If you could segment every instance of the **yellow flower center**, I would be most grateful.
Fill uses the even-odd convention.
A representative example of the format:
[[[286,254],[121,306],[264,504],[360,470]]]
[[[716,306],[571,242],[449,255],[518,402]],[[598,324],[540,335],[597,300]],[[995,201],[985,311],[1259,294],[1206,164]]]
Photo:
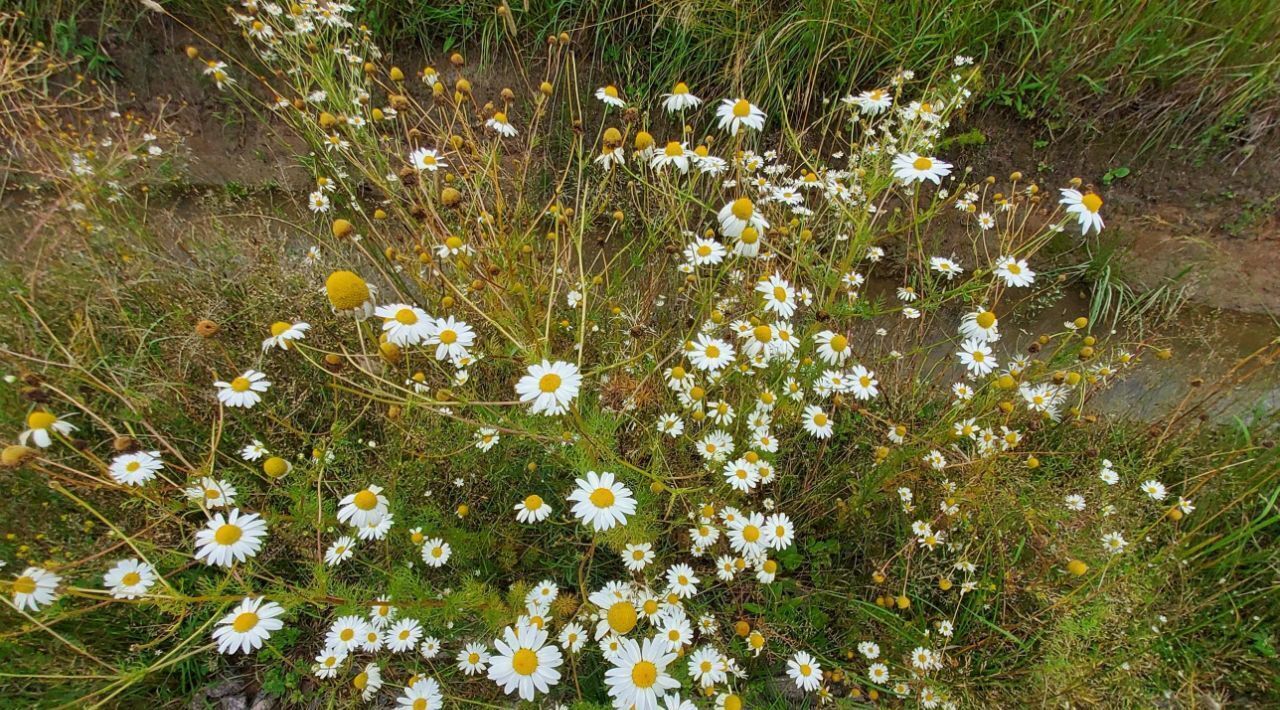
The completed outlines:
[[[524,505],[527,510],[535,511],[541,508],[543,504],[543,499],[539,496],[535,494],[527,497],[524,501]]]
[[[807,664],[801,664],[799,668],[800,675],[807,677],[811,675],[812,671],[811,667]]]
[[[372,510],[377,506],[378,502],[377,494],[367,489],[361,491],[354,496],[353,502],[356,507],[362,510]]]
[[[707,358],[714,359],[720,357],[720,351],[718,347],[714,345],[708,345],[705,350],[705,354]]]
[[[859,382],[862,387],[867,388],[871,387],[871,377],[864,375],[859,378]]]
[[[614,603],[608,610],[606,616],[609,627],[618,634],[623,635],[630,632],[637,624],[637,614],[633,605],[625,600]]]
[[[411,325],[418,323],[418,318],[415,312],[409,308],[402,308],[397,311],[394,316],[394,320],[402,324]]]
[[[925,171],[930,169],[933,164],[932,160],[922,156],[915,159],[912,164],[913,168],[919,171]]]
[[[558,375],[554,373],[547,373],[540,378],[539,383],[539,389],[545,393],[552,393],[558,390],[562,383],[562,378]]]
[[[124,586],[133,586],[139,584],[142,579],[140,574],[136,572],[128,572],[121,579],[121,584]]]
[[[657,600],[653,599],[647,599],[643,605],[643,610],[647,615],[651,616],[657,613],[659,606]]]
[[[367,283],[355,273],[348,271],[335,271],[326,279],[326,292],[332,306],[339,310],[349,310],[359,307],[369,299],[370,292]]]
[[[732,112],[735,117],[744,118],[750,115],[751,111],[751,105],[746,99],[738,99],[733,106]]]
[[[590,494],[589,498],[592,504],[599,508],[606,508],[612,506],[615,502],[615,494],[608,488],[601,487],[596,489]]]
[[[1016,275],[1020,274],[1022,272],[1022,268],[1018,264],[1014,262],[1009,262],[1006,266],[1006,270],[1011,274]]]
[[[128,472],[135,472],[141,468],[141,464],[137,461],[130,461],[125,467]]]
[[[255,628],[258,623],[259,619],[258,615],[253,612],[243,612],[235,617],[232,624],[232,629],[238,633],[245,633]]]
[[[279,321],[272,324],[270,328],[271,335],[277,337],[291,328],[291,324],[286,322]]]
[[[830,339],[829,344],[830,349],[836,352],[844,351],[848,344],[848,340],[846,336],[837,334]]]
[[[985,361],[985,355],[980,351],[974,351],[972,354],[972,358],[974,362],[981,363]]]
[[[458,339],[457,333],[453,330],[449,329],[445,329],[440,332],[439,337],[441,342],[447,345],[455,343]]]
[[[508,118],[505,112],[499,111],[494,114],[493,119],[496,123],[505,124],[508,122]]]
[[[37,586],[35,580],[29,576],[22,576],[13,582],[13,591],[17,594],[30,594],[34,592]]]
[[[29,414],[27,418],[27,424],[29,428],[34,430],[39,429],[49,429],[57,420],[55,416],[49,413],[40,411],[34,411]]]
[[[445,240],[445,244],[449,249],[454,250],[459,249],[463,244],[463,240],[456,236],[450,236]]]
[[[761,342],[769,342],[772,338],[772,329],[766,325],[761,325],[753,328],[753,334],[756,339]]]
[[[761,532],[757,526],[751,525],[746,525],[742,531],[742,536],[745,541],[754,543],[760,538]]]
[[[813,423],[820,427],[827,425],[828,420],[827,416],[823,413],[819,412],[813,416]]]
[[[787,293],[785,288],[778,286],[773,289],[773,295],[774,299],[780,302],[786,302],[787,298]]]
[[[537,655],[533,650],[522,648],[515,652],[512,658],[512,666],[514,671],[518,674],[525,676],[530,676],[537,670],[539,663]]]
[[[1081,198],[1081,204],[1089,211],[1095,213],[1101,208],[1103,201],[1099,196],[1094,193],[1088,193]]]
[[[288,471],[289,465],[287,461],[280,457],[273,456],[269,458],[264,462],[263,467],[264,472],[270,477],[277,478],[283,475]]]
[[[368,681],[368,674],[364,672],[360,672],[353,680],[353,686],[358,690],[362,691],[367,687]]]
[[[414,710],[427,710],[428,705],[426,698],[417,698],[414,702],[412,708]]]
[[[218,489],[214,488],[207,488],[204,492],[204,497],[209,500],[212,500],[220,497],[221,493]]]
[[[250,380],[245,377],[241,376],[233,379],[230,383],[231,389],[236,392],[243,392],[249,390],[251,386]]]
[[[712,248],[708,245],[704,244],[699,246],[697,250],[697,254],[702,257],[708,257],[712,252]]]
[[[685,95],[689,93],[689,87],[683,82],[678,82],[673,89],[672,93],[678,95]]]
[[[975,320],[978,326],[984,329],[990,329],[996,322],[996,317],[994,313],[990,311],[983,311],[976,316]]]
[[[772,575],[776,573],[777,569],[777,562],[773,560],[766,560],[763,566],[763,570],[767,573]]]
[[[725,697],[723,705],[725,710],[742,710],[743,706],[741,698],[735,694],[731,694]]]
[[[732,204],[731,209],[732,214],[740,220],[746,221],[752,217],[754,213],[754,204],[747,198],[744,197],[736,199]]]
[[[644,689],[652,687],[656,681],[658,672],[655,664],[649,661],[642,660],[634,665],[631,674],[633,683],[637,688]]]
[[[664,150],[664,154],[668,157],[678,157],[684,155],[684,147],[678,142],[672,141],[667,144]]]
[[[243,533],[240,527],[230,524],[222,524],[215,532],[214,539],[220,545],[227,546],[232,545],[241,539]]]

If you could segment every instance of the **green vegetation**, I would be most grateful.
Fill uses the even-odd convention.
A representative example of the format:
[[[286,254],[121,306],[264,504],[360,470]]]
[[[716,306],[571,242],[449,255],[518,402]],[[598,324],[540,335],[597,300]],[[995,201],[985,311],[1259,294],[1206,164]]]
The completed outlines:
[[[229,181],[195,196],[180,181],[187,150],[169,115],[119,111],[108,90],[74,75],[101,55],[77,5],[26,17],[63,38],[41,48],[18,26],[0,49],[0,120],[10,142],[0,308],[0,698],[21,707],[199,706],[216,685],[296,708],[399,704],[414,709],[512,706],[517,690],[466,668],[473,643],[513,674],[558,668],[546,686],[521,690],[525,707],[608,708],[620,685],[670,678],[687,708],[1155,706],[1280,705],[1276,571],[1280,563],[1280,457],[1276,412],[1229,399],[1245,385],[1275,379],[1280,337],[1218,369],[1197,367],[1207,353],[1184,349],[1180,283],[1144,292],[1127,280],[1118,257],[1125,237],[1095,186],[1019,173],[988,178],[947,161],[989,137],[945,130],[976,103],[1004,102],[1053,125],[1093,117],[1140,115],[1152,130],[1227,131],[1274,99],[1271,85],[1215,105],[1177,100],[1188,65],[1244,86],[1276,65],[1240,44],[1271,18],[1232,4],[1007,3],[531,3],[528,8],[380,2],[356,10],[369,35],[311,5],[248,18],[243,42],[180,47],[214,99],[192,108],[207,125],[264,122],[291,138],[314,191],[296,195]],[[386,39],[478,53],[521,78],[489,86],[463,52],[427,73],[373,47]],[[1178,389],[1149,419],[1102,414],[1139,370],[1155,371]],[[526,648],[541,629],[556,660],[502,648],[518,630]],[[684,79],[704,103],[667,110],[662,95]],[[612,651],[663,648],[648,668]],[[887,95],[846,105],[843,94],[878,85]],[[1117,163],[1102,185],[1139,178]],[[1085,290],[1064,316],[1036,317]],[[204,9],[171,3],[203,30]],[[1140,97],[1160,94],[1172,103],[1153,114]],[[953,61],[957,49],[986,57],[985,66]],[[265,532],[232,518],[260,514]],[[573,41],[542,39],[569,27]]]

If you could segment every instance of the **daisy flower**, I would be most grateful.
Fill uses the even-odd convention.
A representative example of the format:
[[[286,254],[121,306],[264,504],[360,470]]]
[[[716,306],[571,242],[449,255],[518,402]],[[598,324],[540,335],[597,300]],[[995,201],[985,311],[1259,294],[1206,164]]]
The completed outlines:
[[[621,98],[618,89],[613,84],[598,88],[595,92],[595,97],[608,106],[616,108],[624,108],[626,104]]]
[[[446,564],[451,555],[451,546],[446,542],[439,538],[432,538],[424,542],[421,551],[421,555],[424,562],[431,567],[441,567]]]
[[[789,319],[796,311],[795,290],[786,280],[774,274],[760,281],[755,287],[755,291],[763,296],[765,311],[776,314],[778,318]]]
[[[1065,188],[1060,190],[1061,195],[1060,204],[1066,207],[1067,212],[1076,216],[1082,235],[1087,235],[1091,230],[1098,233],[1103,229],[1104,225],[1100,212],[1104,200],[1094,192],[1082,193],[1075,189]]]
[[[562,627],[558,640],[561,646],[569,653],[576,653],[581,650],[586,641],[586,632],[584,628],[576,623],[572,622]]]
[[[410,153],[410,162],[416,170],[434,172],[444,167],[448,167],[448,163],[441,157],[436,150],[424,148],[419,148]]]
[[[673,87],[672,92],[664,95],[663,107],[669,113],[676,113],[696,108],[701,104],[702,99],[690,93],[689,87],[683,82],[679,82]]]
[[[922,156],[914,152],[909,152],[896,155],[892,163],[892,169],[896,177],[908,185],[928,180],[938,186],[941,182],[941,178],[945,177],[951,173],[952,165],[936,158]]]
[[[191,485],[184,491],[189,500],[199,501],[203,507],[208,509],[232,506],[238,489],[226,481],[203,476],[196,485]]]
[[[154,479],[157,473],[165,467],[158,451],[121,454],[116,457],[109,466],[109,474],[113,480],[122,485],[140,486]]]
[[[700,647],[690,654],[687,664],[689,673],[692,679],[704,688],[709,688],[717,684],[726,682],[727,678],[726,667],[722,654],[713,647],[704,645]]]
[[[282,607],[273,602],[264,602],[262,598],[245,597],[234,610],[219,621],[212,635],[220,653],[224,654],[247,653],[259,649],[272,633],[283,627],[283,621],[278,618],[284,611]]]
[[[878,396],[878,381],[875,377],[875,372],[868,369],[860,364],[853,367],[849,373],[849,389],[858,400],[868,400]]]
[[[681,563],[669,567],[666,573],[668,589],[682,599],[691,597],[697,594],[697,585],[700,580],[689,565]]]
[[[530,413],[535,414],[557,415],[566,412],[570,403],[577,397],[582,382],[582,378],[576,365],[562,361],[552,362],[544,359],[540,364],[529,365],[527,373],[517,382],[516,391],[522,403],[531,403]]]
[[[56,588],[62,580],[59,576],[47,570],[37,567],[28,567],[12,582],[13,603],[19,611],[26,609],[35,611],[54,602],[57,596]]]
[[[226,514],[219,512],[212,515],[205,527],[197,531],[195,540],[197,548],[195,556],[206,564],[227,567],[255,556],[261,548],[267,529],[266,523],[256,513],[243,513],[237,509],[232,509]]]
[[[388,500],[382,493],[382,487],[375,485],[371,485],[365,489],[346,496],[339,501],[339,509],[337,515],[338,521],[359,528],[382,519],[388,508]]]
[[[627,544],[624,549],[621,556],[624,564],[628,570],[635,572],[641,571],[651,563],[652,563],[655,557],[651,543],[640,543],[636,544]]]
[[[736,136],[741,128],[745,127],[757,131],[762,131],[765,119],[765,114],[762,110],[745,99],[740,98],[736,99],[723,99],[717,108],[716,115],[719,120],[718,127],[722,130],[728,130],[732,136]]]
[[[823,362],[833,365],[842,365],[852,353],[847,336],[828,330],[823,330],[814,337],[814,341],[817,346],[817,355]]]
[[[429,677],[417,675],[412,683],[405,687],[403,694],[396,699],[398,710],[441,710],[444,706],[440,685],[436,679]]]
[[[456,654],[457,668],[468,676],[484,673],[487,669],[490,656],[488,649],[484,644],[476,643],[470,643]]]
[[[525,523],[532,523],[541,522],[551,515],[552,509],[541,497],[532,493],[515,506],[517,521]]]
[[[225,381],[215,381],[214,386],[218,388],[217,395],[218,400],[227,407],[236,407],[251,408],[261,401],[261,393],[266,392],[272,383],[266,380],[264,373],[250,369],[229,382]]]
[[[496,652],[490,659],[487,677],[501,687],[506,694],[517,693],[520,698],[526,701],[533,701],[537,692],[546,693],[559,682],[561,675],[556,669],[562,665],[563,657],[559,649],[553,645],[546,645],[547,634],[545,630],[528,626],[510,627],[504,628],[502,638],[494,640]]]
[[[1036,272],[1028,268],[1027,262],[1011,256],[1003,256],[996,261],[995,274],[1004,282],[1007,287],[1029,287],[1034,281]]]
[[[335,677],[342,663],[346,659],[347,652],[343,649],[330,647],[323,650],[315,659],[312,669],[315,676],[322,679],[327,679]]]
[[[808,433],[816,438],[822,439],[829,438],[833,432],[833,423],[829,416],[819,407],[815,405],[806,405],[803,415],[803,424],[804,428]]]
[[[816,689],[821,681],[821,667],[815,659],[807,652],[796,652],[787,662],[787,674],[801,690],[812,691]]]
[[[251,443],[243,447],[240,452],[241,457],[247,461],[256,461],[269,453],[267,449],[260,440],[254,439]]]
[[[597,473],[589,470],[586,477],[577,479],[575,489],[567,498],[575,503],[572,509],[581,522],[596,531],[608,530],[618,524],[625,525],[628,516],[636,512],[636,502],[629,488],[615,480],[615,475],[609,472]]]
[[[655,169],[660,170],[672,165],[683,174],[688,172],[691,161],[696,155],[682,143],[677,141],[669,141],[661,151],[655,151],[650,160],[650,165]]]
[[[707,238],[698,238],[685,247],[684,255],[690,264],[697,266],[715,265],[722,261],[726,253],[725,247],[716,240]]]
[[[428,333],[424,339],[424,345],[437,345],[435,355],[437,360],[456,360],[468,356],[468,349],[474,344],[475,338],[474,330],[464,321],[456,320],[452,315],[447,317],[434,319],[430,324]]]
[[[747,228],[752,228],[758,234],[769,228],[769,222],[761,215],[752,201],[745,197],[740,197],[724,205],[719,211],[717,216],[721,231],[726,236],[734,238],[740,237]]]
[[[989,374],[998,366],[998,362],[992,355],[992,348],[984,342],[976,339],[970,339],[963,342],[957,354],[958,359],[972,376],[983,376]]]
[[[355,689],[360,692],[362,701],[368,702],[375,696],[382,687],[381,669],[376,663],[370,662],[364,666],[363,670],[354,677],[352,684]]]
[[[379,306],[375,310],[375,315],[384,319],[383,330],[389,343],[402,347],[416,345],[430,337],[434,328],[434,321],[426,312],[414,305],[398,303]]]
[[[325,646],[348,651],[361,645],[365,636],[371,629],[370,623],[358,615],[347,615],[339,618],[331,626],[326,635]]]
[[[644,710],[658,710],[658,701],[666,692],[680,687],[680,683],[666,672],[667,667],[676,659],[677,654],[668,651],[665,644],[660,639],[650,638],[640,642],[630,639],[623,639],[621,648],[612,661],[614,666],[605,672],[605,682],[616,707]]]
[[[331,567],[335,566],[351,558],[354,553],[354,548],[355,542],[350,536],[340,536],[330,545],[325,554],[325,564]]]
[[[515,127],[511,124],[505,112],[499,111],[494,113],[493,117],[487,120],[485,124],[487,127],[504,137],[510,138],[516,136],[518,132]]]
[[[68,436],[78,428],[61,418],[44,411],[34,411],[28,414],[26,422],[28,428],[19,435],[19,443],[24,446],[31,442],[41,448],[48,448],[52,443],[51,432],[64,436]]]
[[[265,352],[274,347],[287,350],[290,342],[303,340],[306,332],[311,326],[306,322],[291,323],[279,321],[271,325],[270,329],[271,336],[263,340],[261,349]]]
[[[156,582],[156,575],[154,569],[150,564],[134,559],[126,559],[118,562],[104,575],[104,586],[110,590],[114,598],[121,599],[133,599],[143,595]]]
[[[324,291],[334,312],[361,318],[366,318],[374,313],[373,298],[377,290],[352,271],[340,270],[331,273],[326,280]]]
[[[846,102],[857,106],[861,113],[868,116],[878,115],[886,111],[892,106],[893,96],[888,92],[880,88],[861,92],[857,97],[850,97]]]
[[[695,340],[687,350],[690,363],[697,369],[714,373],[719,371],[732,362],[736,354],[732,345],[722,340],[706,334],[699,334]]]
[[[422,636],[423,632],[420,622],[415,619],[405,618],[392,624],[384,634],[384,643],[392,653],[402,653],[414,649]]]

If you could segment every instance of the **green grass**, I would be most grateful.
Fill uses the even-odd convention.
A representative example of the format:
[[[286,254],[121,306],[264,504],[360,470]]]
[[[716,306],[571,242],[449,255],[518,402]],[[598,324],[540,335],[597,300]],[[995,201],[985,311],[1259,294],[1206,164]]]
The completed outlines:
[[[977,56],[989,69],[981,103],[1006,107],[1057,132],[1118,131],[1142,136],[1146,146],[1168,136],[1203,144],[1228,139],[1255,140],[1275,125],[1280,98],[1280,6],[1266,0],[1169,0],[1162,2],[1091,0],[1084,2],[986,0],[877,2],[872,0],[805,0],[801,2],[705,0],[640,3],[617,0],[536,0],[506,4],[472,0],[450,3],[408,3],[391,0],[364,0],[366,23],[389,46],[416,45],[431,54],[463,48],[488,60],[508,55],[510,48],[537,57],[540,38],[566,31],[590,54],[602,79],[617,82],[629,91],[665,91],[681,79],[708,97],[741,90],[774,112],[784,106],[814,107],[823,98],[867,88],[895,66],[927,73],[945,66],[958,52]],[[100,69],[110,67],[109,59],[94,47],[109,26],[113,31],[147,31],[132,3],[110,2],[101,7],[76,1],[25,2],[32,26],[53,38],[60,50]],[[170,0],[165,7],[198,20],[224,19],[221,8],[207,0]]]

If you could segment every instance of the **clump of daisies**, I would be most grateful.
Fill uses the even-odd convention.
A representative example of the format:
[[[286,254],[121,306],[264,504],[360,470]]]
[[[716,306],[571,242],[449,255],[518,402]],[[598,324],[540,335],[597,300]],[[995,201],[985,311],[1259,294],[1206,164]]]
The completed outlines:
[[[301,304],[280,297],[280,312],[252,326],[252,347],[227,350],[189,405],[215,432],[207,447],[148,428],[104,459],[76,440],[125,439],[105,418],[53,396],[28,410],[11,459],[63,475],[65,470],[166,515],[185,560],[140,546],[99,564],[95,589],[84,591],[90,563],[67,572],[32,565],[10,582],[15,608],[34,615],[59,606],[66,590],[97,599],[193,604],[217,653],[296,658],[338,700],[437,709],[450,697],[560,704],[595,686],[615,708],[740,708],[751,684],[778,677],[815,701],[884,693],[948,707],[990,625],[956,623],[974,605],[992,606],[1005,571],[984,562],[999,533],[979,523],[984,495],[1045,465],[1071,471],[1031,554],[1060,586],[1152,546],[1142,525],[1192,514],[1194,488],[1177,477],[1054,446],[1059,433],[1089,423],[1088,398],[1138,360],[1146,344],[1114,344],[1081,315],[1023,340],[1020,304],[1054,293],[1045,246],[1064,231],[1085,239],[1103,229],[1101,197],[1079,180],[1057,191],[1026,176],[979,177],[948,158],[943,136],[978,78],[966,59],[932,83],[903,72],[829,104],[822,151],[798,153],[751,96],[714,96],[691,81],[649,98],[612,83],[575,97],[575,84],[553,71],[530,92],[476,88],[460,53],[443,66],[404,69],[385,57],[346,4],[245,2],[232,16],[271,75],[240,76],[237,63],[189,50],[212,88],[252,102],[265,90],[275,119],[312,145],[316,190],[307,198],[317,242],[296,265],[311,282]],[[853,599],[883,607],[854,621],[786,626],[768,611],[791,595]],[[832,559],[851,564],[839,589],[809,590]],[[559,124],[569,107],[593,101],[597,125]],[[551,53],[563,60],[569,39],[550,38]],[[933,238],[944,221],[956,239]],[[1146,517],[1113,514],[1125,505]]]

